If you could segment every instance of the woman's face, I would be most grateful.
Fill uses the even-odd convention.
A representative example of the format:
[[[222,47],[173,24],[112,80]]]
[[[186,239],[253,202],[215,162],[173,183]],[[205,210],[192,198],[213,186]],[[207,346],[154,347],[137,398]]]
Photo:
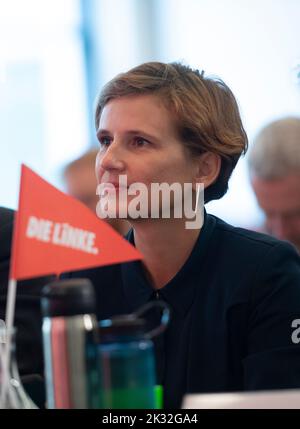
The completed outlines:
[[[166,183],[170,184],[177,183],[181,184],[194,182],[196,169],[196,164],[188,154],[182,143],[177,137],[174,124],[174,118],[157,95],[141,95],[139,96],[128,96],[112,100],[105,105],[102,112],[97,133],[100,147],[96,162],[96,172],[98,183],[102,185],[106,183],[116,185],[121,175],[127,175],[127,187],[134,183],[139,182],[144,184],[150,190],[151,183]],[[128,204],[134,196],[128,197]],[[117,194],[121,190],[117,188]]]

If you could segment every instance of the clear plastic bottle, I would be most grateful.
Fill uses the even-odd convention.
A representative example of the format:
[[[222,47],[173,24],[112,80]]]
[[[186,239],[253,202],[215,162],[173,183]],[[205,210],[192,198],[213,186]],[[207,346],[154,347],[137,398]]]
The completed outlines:
[[[147,339],[143,338],[143,321],[140,319],[135,320],[124,317],[113,321],[109,320],[101,322],[100,327],[101,344],[100,347],[100,360],[102,371],[101,408],[115,409],[118,408],[142,408],[151,409],[155,408],[155,394],[154,390],[156,383],[155,370],[155,366],[152,341]]]
[[[99,336],[100,340],[99,349],[101,380],[100,408],[113,409],[131,409],[135,408],[148,409],[153,409],[157,408],[156,391],[156,377],[154,351],[154,346],[151,339],[164,331],[169,319],[169,310],[165,303],[155,302],[157,303],[150,303],[143,307],[138,312],[128,315],[118,316],[111,319],[104,320],[100,322]],[[160,325],[156,328],[149,332],[146,332],[146,321],[139,316],[158,305],[163,309],[163,316]]]
[[[1,404],[1,408],[8,409],[39,409],[26,392],[21,381],[18,369],[16,358],[16,329],[14,328],[11,339],[10,367],[9,370],[9,383],[6,395]],[[2,353],[7,342],[6,339],[6,329],[5,324],[0,324],[0,339],[1,346]],[[3,377],[3,368],[1,368],[0,379],[1,385],[2,388]]]

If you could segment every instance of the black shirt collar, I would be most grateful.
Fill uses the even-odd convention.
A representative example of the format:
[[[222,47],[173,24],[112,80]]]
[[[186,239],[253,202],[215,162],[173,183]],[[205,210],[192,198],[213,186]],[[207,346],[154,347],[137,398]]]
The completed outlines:
[[[184,317],[192,304],[197,286],[201,287],[201,272],[203,268],[204,256],[209,246],[209,241],[214,229],[216,223],[215,218],[205,213],[204,222],[196,242],[189,257],[183,266],[175,276],[162,288],[157,291],[155,291],[147,279],[141,261],[136,261],[122,264],[122,273],[124,292],[132,311],[136,309],[155,297],[157,292],[160,297],[169,304],[174,311]],[[127,236],[127,240],[134,245],[134,237],[132,229]]]

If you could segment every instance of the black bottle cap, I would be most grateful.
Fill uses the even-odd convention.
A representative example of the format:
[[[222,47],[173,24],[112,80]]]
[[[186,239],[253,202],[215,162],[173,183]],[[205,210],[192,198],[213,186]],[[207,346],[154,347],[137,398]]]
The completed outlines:
[[[124,315],[116,316],[110,319],[103,320],[99,322],[99,334],[100,342],[103,343],[118,341],[126,341],[129,339],[140,339],[144,337],[145,331],[145,320],[137,317],[134,315],[130,314],[128,315]]]
[[[76,279],[67,279],[54,281],[45,286],[42,290],[42,294],[41,305],[43,317],[50,317],[71,316],[83,314],[93,314],[96,310],[96,301],[94,288],[90,280],[83,278],[78,278]]]

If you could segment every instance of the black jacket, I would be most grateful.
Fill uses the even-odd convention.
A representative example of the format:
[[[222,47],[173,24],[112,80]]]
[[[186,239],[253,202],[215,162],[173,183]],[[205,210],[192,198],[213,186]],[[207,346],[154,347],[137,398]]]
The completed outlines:
[[[165,408],[178,407],[185,392],[222,392],[267,389],[300,388],[300,346],[292,341],[292,320],[300,318],[300,258],[291,245],[261,234],[234,227],[211,215],[206,215],[203,228],[188,260],[174,278],[159,291],[159,297],[168,303],[172,311],[170,324],[166,332],[155,340],[158,383],[164,384]],[[146,278],[140,262],[133,262],[71,273],[68,277],[89,277],[96,288],[98,319],[105,319],[114,315],[132,312],[145,303],[158,298]],[[133,233],[129,232],[128,238],[133,244]],[[159,314],[150,316],[158,323]]]

